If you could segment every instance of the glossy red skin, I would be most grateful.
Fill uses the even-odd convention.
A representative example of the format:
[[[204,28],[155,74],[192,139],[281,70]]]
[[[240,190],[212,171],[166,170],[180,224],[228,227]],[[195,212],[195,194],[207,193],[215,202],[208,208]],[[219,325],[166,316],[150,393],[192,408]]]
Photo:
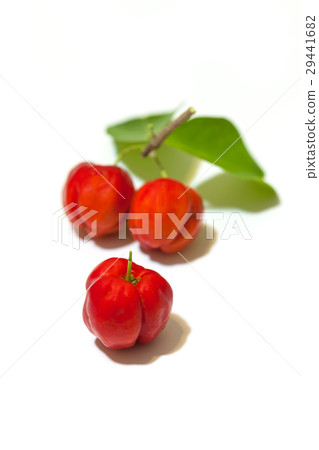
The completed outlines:
[[[113,233],[117,231],[119,227],[119,213],[124,213],[128,212],[131,200],[134,193],[134,188],[133,183],[128,173],[119,167],[113,166],[104,166],[91,164],[85,162],[76,166],[69,174],[63,190],[63,205],[65,207],[71,203],[75,203],[79,206],[84,206],[89,208],[75,217],[70,219],[72,223],[84,216],[90,209],[99,212],[83,222],[80,227],[85,229],[89,233],[92,229],[92,222],[97,220],[97,232],[95,237]],[[67,213],[69,216],[76,207]]]
[[[88,329],[101,340],[106,347],[113,349],[119,349],[133,346],[136,342],[145,343],[152,341],[164,328],[171,312],[173,297],[173,291],[168,282],[156,272],[132,263],[132,273],[135,278],[141,278],[136,285],[124,279],[126,275],[128,260],[111,258],[100,264],[92,271],[87,280],[86,287],[88,289],[86,298],[83,308],[83,319]]]
[[[180,221],[186,212],[192,214],[184,226],[192,237],[195,238],[200,229],[201,223],[201,219],[196,218],[196,213],[203,213],[203,208],[202,199],[196,191],[190,188],[185,192],[187,188],[184,184],[176,180],[166,178],[162,178],[144,184],[135,194],[132,200],[130,209],[130,213],[149,213],[149,232],[146,234],[139,234],[135,231],[143,226],[141,219],[129,219],[129,228],[134,238],[140,242],[143,247],[151,249],[161,249],[163,252],[170,253],[176,252],[181,250],[191,243],[193,239],[186,239],[179,231],[175,237],[168,239],[169,235],[177,228],[166,213],[174,213]],[[155,213],[162,213],[162,237],[160,240],[155,234]]]

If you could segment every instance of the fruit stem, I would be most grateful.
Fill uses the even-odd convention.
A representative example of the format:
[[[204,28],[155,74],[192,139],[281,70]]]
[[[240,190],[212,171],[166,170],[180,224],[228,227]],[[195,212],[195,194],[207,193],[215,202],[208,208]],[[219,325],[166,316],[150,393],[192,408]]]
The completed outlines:
[[[117,165],[123,158],[125,156],[129,153],[134,150],[142,150],[144,146],[144,144],[133,144],[135,145],[130,145],[124,148],[119,154],[117,158],[114,163],[114,165]]]
[[[156,154],[155,151],[151,151],[153,152],[149,155],[151,156],[158,167],[161,175],[163,178],[167,178],[168,177],[167,173],[164,168],[160,160]]]
[[[189,108],[183,113],[171,122],[165,127],[156,134],[153,135],[150,143],[146,146],[142,152],[142,156],[145,157],[153,150],[155,150],[160,147],[164,140],[179,126],[190,118],[196,111],[195,111],[193,107]]]
[[[131,282],[133,277],[132,276],[131,272],[132,264],[132,251],[130,251],[129,254],[127,269],[127,271],[126,275],[125,280]]]

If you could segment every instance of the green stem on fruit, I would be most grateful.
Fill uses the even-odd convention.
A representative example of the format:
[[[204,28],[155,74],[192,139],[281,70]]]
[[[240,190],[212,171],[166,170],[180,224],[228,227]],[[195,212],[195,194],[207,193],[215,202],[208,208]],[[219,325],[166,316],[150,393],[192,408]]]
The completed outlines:
[[[135,279],[134,274],[132,268],[132,251],[130,251],[128,260],[127,269],[126,275],[124,279],[125,280],[133,284],[134,285],[138,285],[136,284],[140,281],[140,277],[136,278]]]
[[[126,275],[125,280],[131,282],[132,280],[132,272],[131,274],[132,266],[132,251],[130,251],[129,254],[128,264],[127,267],[127,271]]]
[[[149,139],[151,142],[152,137],[153,139],[154,133],[154,124],[150,123],[148,124],[149,134]]]
[[[134,150],[141,150],[144,148],[144,144],[133,144],[135,145],[130,145],[124,148],[119,154],[116,160],[115,161],[114,165],[116,165],[129,153]]]
[[[164,168],[160,160],[156,154],[154,150],[150,155],[151,157],[154,161],[159,169],[160,173],[163,178],[167,178],[168,177],[167,173]]]
[[[154,151],[150,152],[150,155],[156,164],[160,172],[162,178],[166,178],[168,177],[167,173],[164,168],[162,164],[155,151],[153,150]],[[154,136],[154,126],[151,122],[149,125],[148,123],[149,133],[149,138],[150,142],[151,142]]]

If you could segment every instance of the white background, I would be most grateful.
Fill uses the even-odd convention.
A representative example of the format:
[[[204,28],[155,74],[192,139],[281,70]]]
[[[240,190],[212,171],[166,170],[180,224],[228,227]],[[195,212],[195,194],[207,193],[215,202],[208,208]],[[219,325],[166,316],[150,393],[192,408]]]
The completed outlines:
[[[72,448],[149,449],[176,448],[233,449],[318,449],[318,404],[318,180],[306,179],[304,63],[304,15],[316,13],[312,7],[289,0],[211,2],[207,0],[161,0],[53,1],[3,1],[0,11],[0,56],[1,242],[2,276],[0,315],[1,360],[0,445],[2,449],[68,449]],[[266,180],[276,188],[281,204],[259,212],[240,211],[252,236],[252,241],[233,236],[228,240],[217,239],[208,250],[201,238],[183,252],[190,265],[176,255],[164,257],[143,253],[136,242],[118,243],[115,238],[106,239],[104,247],[91,241],[78,251],[51,241],[51,215],[61,207],[61,191],[67,172],[84,158],[102,164],[113,163],[115,154],[104,126],[138,115],[169,110],[181,104],[194,106],[200,115],[231,117],[242,133],[259,119],[245,135],[245,142],[266,173]],[[135,262],[160,272],[174,287],[174,314],[162,335],[151,344],[119,352],[103,352],[83,324],[81,314],[86,276],[97,263],[112,256],[126,256],[132,248]],[[235,209],[222,208],[226,218]],[[215,227],[220,237],[224,222]],[[206,176],[220,172],[215,167]]]

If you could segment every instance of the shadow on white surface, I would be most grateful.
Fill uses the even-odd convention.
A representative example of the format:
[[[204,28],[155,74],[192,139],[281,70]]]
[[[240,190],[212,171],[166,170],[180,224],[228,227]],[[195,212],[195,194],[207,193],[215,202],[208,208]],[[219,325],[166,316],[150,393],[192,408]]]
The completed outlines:
[[[105,249],[113,249],[123,247],[128,245],[134,242],[133,238],[130,233],[131,232],[127,231],[126,239],[119,239],[118,234],[118,232],[114,233],[114,234],[102,236],[97,238],[93,239],[93,242],[98,246]]]
[[[217,239],[217,233],[214,229],[214,239],[206,239],[207,231],[207,227],[211,233],[212,231],[212,227],[208,225],[202,225],[198,235],[185,249],[181,250],[181,252],[186,259],[184,259],[177,253],[168,254],[156,249],[149,250],[142,247],[140,248],[144,253],[148,254],[151,259],[160,263],[168,265],[184,264],[195,260],[207,254],[210,250],[212,246],[216,243]]]
[[[227,173],[222,173],[205,181],[196,187],[196,189],[206,202],[213,208],[233,208],[253,212],[260,212],[278,205],[280,201],[276,191],[269,185],[262,180],[245,180]]]
[[[159,357],[173,353],[179,350],[184,345],[191,330],[187,323],[179,316],[175,314],[171,314],[169,321],[167,323],[165,328],[155,340],[147,344],[137,344],[131,348],[119,350],[113,350],[106,348],[97,337],[95,341],[95,344],[107,357],[120,364],[149,364],[155,362]]]
[[[181,252],[188,261],[192,261],[203,256],[208,253],[211,248],[217,241],[217,233],[214,229],[214,239],[206,239],[207,231],[212,232],[212,227],[206,223],[206,225],[202,224],[200,231],[196,238],[184,249]],[[124,247],[134,243],[135,242],[139,243],[134,240],[129,230],[127,230],[126,239],[119,239],[118,233],[107,235],[92,239],[95,245],[105,249],[114,249]],[[183,264],[187,262],[176,252],[171,254],[165,253],[158,249],[147,249],[141,246],[140,247],[141,251],[149,256],[153,260],[168,265]],[[79,235],[82,240],[85,236],[86,232],[81,229],[74,231]]]
[[[127,230],[126,237],[125,239],[119,239],[118,232],[111,234],[93,238],[90,241],[94,242],[95,245],[104,249],[114,249],[124,247],[134,242],[135,242],[129,230]],[[81,228],[74,227],[73,231],[78,238],[83,242],[83,239],[87,236],[87,231]]]

